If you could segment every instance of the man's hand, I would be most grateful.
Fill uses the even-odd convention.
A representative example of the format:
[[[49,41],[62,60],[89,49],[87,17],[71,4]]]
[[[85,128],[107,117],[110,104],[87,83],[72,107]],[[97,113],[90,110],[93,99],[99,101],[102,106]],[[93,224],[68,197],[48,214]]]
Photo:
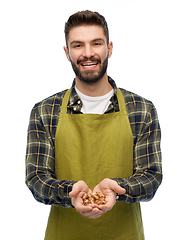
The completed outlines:
[[[104,213],[112,209],[116,202],[116,193],[120,194],[124,194],[126,191],[125,189],[120,187],[117,183],[117,182],[108,178],[105,179],[104,179],[94,188],[93,192],[100,192],[106,196],[106,204],[104,205],[99,205],[98,208],[102,210],[102,213]]]
[[[78,181],[78,182],[74,184],[72,190],[69,194],[69,195],[72,199],[72,204],[78,212],[80,212],[83,216],[94,219],[99,217],[102,215],[102,211],[99,209],[98,209],[96,204],[92,204],[85,206],[83,205],[83,201],[82,197],[85,193],[90,194],[92,194],[92,192],[84,181]]]

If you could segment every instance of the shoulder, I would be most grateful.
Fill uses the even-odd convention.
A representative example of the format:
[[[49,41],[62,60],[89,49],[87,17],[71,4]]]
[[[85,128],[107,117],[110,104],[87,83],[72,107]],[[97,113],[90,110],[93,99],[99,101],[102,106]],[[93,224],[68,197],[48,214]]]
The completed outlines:
[[[121,88],[119,88],[121,91],[125,101],[126,107],[129,111],[151,111],[151,109],[155,108],[153,103],[149,100],[137,94]]]
[[[44,99],[45,100],[39,101],[41,102],[36,103],[32,109],[30,117],[30,121],[35,121],[35,119],[38,121],[40,121],[45,125],[53,124],[54,121],[58,119],[60,111],[60,106],[61,108],[63,98],[67,90],[64,90]]]
[[[35,104],[32,110],[32,113],[36,113],[40,116],[44,116],[42,115],[48,114],[52,115],[55,111],[58,112],[60,108],[61,104],[62,106],[62,101],[67,90],[64,90],[62,91],[50,96]]]
[[[133,132],[140,132],[142,127],[147,124],[153,122],[157,124],[158,126],[158,118],[157,111],[153,103],[145,98],[132,92],[128,91],[124,89],[120,88],[121,91],[123,95],[125,102],[126,108],[128,115],[130,123],[132,127]]]
[[[134,93],[121,88],[120,89],[124,98],[130,124],[133,134],[134,139],[134,143],[135,145],[138,137],[138,136],[142,135],[146,128],[150,126],[151,127],[150,131],[154,130],[155,128],[155,132],[159,132],[160,128],[156,109],[154,105],[151,101],[146,99],[141,96]]]
[[[64,97],[65,94],[67,90],[64,90],[62,91],[50,96],[35,104],[33,109],[38,109],[44,107],[48,108],[48,109],[53,107],[54,106],[60,106]]]
[[[54,140],[60,112],[60,108],[62,104],[62,100],[66,92],[66,90],[63,91],[58,93],[57,93],[35,104],[31,112],[29,123],[29,130],[32,129],[37,129],[38,126],[40,131],[41,128],[41,130],[46,132],[48,138],[54,147],[53,139]]]

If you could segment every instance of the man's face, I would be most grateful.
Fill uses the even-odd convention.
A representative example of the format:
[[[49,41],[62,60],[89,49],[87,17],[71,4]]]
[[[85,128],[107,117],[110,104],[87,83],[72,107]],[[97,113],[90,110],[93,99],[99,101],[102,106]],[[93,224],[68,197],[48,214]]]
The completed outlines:
[[[68,38],[68,49],[65,47],[64,49],[67,57],[70,62],[75,73],[77,78],[82,81],[87,83],[91,83],[99,81],[106,73],[108,63],[108,59],[112,53],[112,41],[107,45],[107,40],[104,34],[103,28],[101,26],[93,25],[81,25],[83,26],[74,27],[70,32]]]

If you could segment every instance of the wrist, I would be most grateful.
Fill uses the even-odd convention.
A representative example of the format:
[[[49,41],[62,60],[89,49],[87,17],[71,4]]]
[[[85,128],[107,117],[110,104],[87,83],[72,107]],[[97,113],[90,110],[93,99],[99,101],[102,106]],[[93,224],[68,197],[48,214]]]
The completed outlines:
[[[71,192],[75,183],[77,183],[77,181],[67,180],[66,180],[64,184],[64,188],[63,197],[71,199],[70,198],[69,193]],[[63,184],[60,185],[63,186]]]

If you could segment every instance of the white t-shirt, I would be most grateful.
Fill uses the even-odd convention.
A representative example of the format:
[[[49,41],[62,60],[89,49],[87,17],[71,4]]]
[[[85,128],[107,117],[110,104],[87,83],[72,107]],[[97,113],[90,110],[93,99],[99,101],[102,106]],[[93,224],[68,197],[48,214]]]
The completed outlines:
[[[75,89],[81,100],[83,104],[82,109],[81,107],[81,111],[82,113],[93,114],[103,114],[107,109],[110,103],[110,100],[114,93],[114,89],[113,89],[108,93],[105,95],[97,97],[92,97],[85,95],[82,93],[75,87]]]

